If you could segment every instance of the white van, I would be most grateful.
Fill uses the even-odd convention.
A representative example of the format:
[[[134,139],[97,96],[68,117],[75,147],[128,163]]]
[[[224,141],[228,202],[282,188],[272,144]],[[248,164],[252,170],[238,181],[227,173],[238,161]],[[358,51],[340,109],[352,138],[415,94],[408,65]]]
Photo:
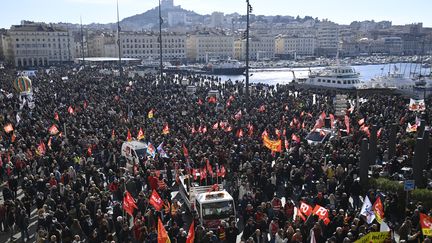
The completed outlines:
[[[143,160],[146,156],[147,148],[147,144],[143,142],[137,141],[132,141],[128,142],[123,142],[121,150],[121,156],[125,157],[127,161],[126,166],[126,168],[130,171],[132,171],[134,163],[135,164],[139,164],[139,162]]]

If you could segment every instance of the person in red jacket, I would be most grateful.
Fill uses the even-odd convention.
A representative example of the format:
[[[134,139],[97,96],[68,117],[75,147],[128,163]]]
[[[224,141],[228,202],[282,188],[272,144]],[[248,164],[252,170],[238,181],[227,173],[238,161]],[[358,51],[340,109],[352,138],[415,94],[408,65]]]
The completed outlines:
[[[159,179],[158,181],[158,179],[153,172],[148,176],[148,183],[150,187],[151,190],[158,190],[159,185],[158,184]]]

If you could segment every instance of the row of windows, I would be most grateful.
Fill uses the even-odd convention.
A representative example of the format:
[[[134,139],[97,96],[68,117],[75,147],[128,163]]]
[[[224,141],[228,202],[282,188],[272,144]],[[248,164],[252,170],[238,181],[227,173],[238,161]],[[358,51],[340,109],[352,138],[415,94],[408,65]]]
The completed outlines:
[[[65,42],[69,40],[64,38],[63,39],[57,38],[59,39],[53,39],[55,38],[52,39],[48,38],[47,40],[48,42],[53,41],[53,42],[58,41],[60,42],[61,41]],[[45,39],[31,39],[31,40],[32,41],[34,42],[35,41],[39,42],[40,41],[45,42]],[[21,39],[21,41],[25,42],[26,40],[29,41],[30,41],[30,40],[30,39],[26,39],[25,38]],[[19,42],[20,40],[19,38],[16,38],[16,42]]]
[[[321,82],[324,83],[342,84],[346,85],[357,84],[361,82],[358,80],[342,80],[344,81],[339,80],[335,81],[337,80],[328,80],[322,79],[324,80],[319,79],[317,80],[320,84]]]
[[[153,50],[123,50],[123,54],[151,54],[155,53],[159,54],[160,53],[159,50],[155,50],[153,53]],[[183,50],[165,50],[167,49],[163,50],[163,53],[168,53],[172,54],[176,53],[185,53],[185,51]]]
[[[12,32],[12,34],[19,35],[30,35],[35,36],[33,35],[39,36],[37,35],[46,36],[67,36],[68,34],[69,33],[61,32],[52,32],[54,33],[48,32]]]
[[[50,43],[46,44],[16,44],[16,47],[17,49],[22,48],[46,48],[44,47],[53,48],[66,48],[67,46],[64,42],[62,46],[60,43],[58,45],[54,44],[51,45]]]
[[[153,41],[158,42],[158,37],[156,40],[154,37],[151,39],[123,39],[122,42],[125,43],[152,43]],[[185,42],[184,39],[166,39],[162,38],[162,42],[173,43],[183,43]]]
[[[132,45],[127,44],[122,46],[124,48],[153,48],[153,45],[153,44],[144,45],[134,44],[136,45],[130,44]],[[166,45],[166,44],[162,47],[167,48],[183,48],[186,46],[182,45]],[[156,44],[154,47],[155,48],[159,48],[159,44]]]

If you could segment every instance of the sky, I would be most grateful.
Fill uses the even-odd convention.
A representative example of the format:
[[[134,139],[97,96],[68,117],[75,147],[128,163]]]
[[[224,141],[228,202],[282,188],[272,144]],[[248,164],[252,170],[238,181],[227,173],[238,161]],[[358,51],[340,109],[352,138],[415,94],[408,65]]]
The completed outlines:
[[[403,0],[249,0],[253,8],[253,13],[257,15],[269,15],[312,16],[321,19],[326,18],[340,24],[348,24],[353,21],[372,20],[378,21],[385,20],[391,20],[395,25],[422,22],[425,27],[432,27],[431,0],[413,0],[409,1]],[[39,22],[60,22],[79,23],[81,15],[83,24],[96,23],[111,23],[116,21],[116,0],[3,0],[0,9],[0,28],[8,28],[12,25],[20,24],[22,19]],[[209,14],[214,11],[229,13],[237,12],[244,15],[246,11],[246,0],[174,0],[174,5],[179,5],[188,10],[192,10],[200,14]],[[158,0],[119,0],[120,19],[144,12],[158,5]]]

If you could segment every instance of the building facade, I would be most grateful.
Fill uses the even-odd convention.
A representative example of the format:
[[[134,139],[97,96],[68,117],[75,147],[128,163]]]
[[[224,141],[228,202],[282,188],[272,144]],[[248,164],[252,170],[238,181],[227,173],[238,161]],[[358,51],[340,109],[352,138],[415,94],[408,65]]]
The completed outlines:
[[[12,26],[2,38],[3,46],[3,50],[6,61],[18,67],[25,67],[44,66],[73,61],[74,56],[73,43],[73,38],[67,30],[50,25],[38,23],[24,23],[26,24]]]
[[[121,32],[120,37],[120,49],[122,57],[131,58],[137,58],[145,60],[150,59],[159,59],[160,55],[159,37],[159,33],[145,32]],[[162,54],[164,61],[182,61],[186,59],[186,36],[170,33],[164,33],[162,36]]]
[[[252,60],[257,60],[257,61],[265,59],[271,59],[275,57],[275,38],[272,36],[262,36],[258,37],[251,37],[249,43],[249,59]],[[246,40],[240,38],[235,40],[234,57],[239,60],[246,60]]]
[[[325,22],[318,23],[317,28],[316,37],[317,41],[316,45],[316,49],[315,51],[317,56],[336,56],[338,50],[339,44],[339,35],[338,33],[339,29],[337,24],[330,22]]]
[[[310,35],[300,36],[295,35],[291,36],[287,35],[278,35],[275,40],[275,55],[280,58],[285,59],[296,58],[299,56],[313,56],[315,53],[316,44],[316,40],[314,36]]]
[[[207,62],[212,59],[223,59],[230,58],[234,56],[234,36],[221,31],[195,31],[195,32],[188,34],[186,41],[187,51],[187,60],[194,62]]]

